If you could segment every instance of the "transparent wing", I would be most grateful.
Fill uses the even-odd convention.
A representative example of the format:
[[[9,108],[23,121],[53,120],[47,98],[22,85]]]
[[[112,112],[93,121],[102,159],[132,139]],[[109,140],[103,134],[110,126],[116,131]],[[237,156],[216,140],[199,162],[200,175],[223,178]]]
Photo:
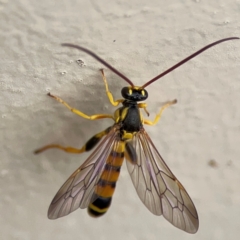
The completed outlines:
[[[54,219],[65,216],[79,208],[86,208],[90,203],[94,201],[93,194],[95,187],[103,171],[107,158],[111,151],[112,147],[116,145],[115,143],[118,139],[119,131],[115,125],[110,131],[101,141],[95,150],[88,158],[68,179],[59,190],[52,201],[49,207],[48,212],[48,216],[50,219]]]
[[[195,207],[186,190],[173,174],[168,167],[158,152],[144,128],[142,128],[139,132],[134,135],[134,137],[130,143],[135,151],[136,159],[133,161],[127,161],[127,167],[136,190],[140,198],[147,208],[155,215],[161,215],[176,227],[189,233],[193,233],[197,232],[199,224],[198,215]]]

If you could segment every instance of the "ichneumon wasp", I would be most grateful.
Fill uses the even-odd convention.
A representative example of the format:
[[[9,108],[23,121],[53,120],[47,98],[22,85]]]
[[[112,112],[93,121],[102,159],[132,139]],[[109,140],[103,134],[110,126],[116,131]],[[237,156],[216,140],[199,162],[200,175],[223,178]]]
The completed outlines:
[[[124,158],[126,159],[127,167],[133,183],[140,198],[147,208],[155,215],[161,215],[176,227],[190,233],[196,233],[199,226],[199,221],[196,209],[191,199],[183,186],[174,175],[168,167],[157,150],[143,126],[144,124],[151,125],[155,125],[159,120],[164,110],[177,102],[176,100],[170,101],[163,105],[153,121],[148,120],[143,117],[141,110],[142,109],[149,115],[147,111],[147,104],[141,102],[147,99],[148,93],[145,88],[155,81],[172,71],[209,48],[222,42],[237,39],[237,36],[220,40],[206,46],[178,63],[149,81],[140,87],[135,85],[125,76],[94,53],[87,49],[80,46],[66,43],[61,45],[80,50],[88,54],[100,62],[127,82],[130,86],[122,88],[121,92],[123,99],[115,100],[109,90],[106,78],[102,69],[101,72],[109,101],[114,106],[123,105],[117,109],[113,115],[107,114],[87,115],[80,111],[73,108],[60,98],[49,93],[48,95],[64,105],[74,113],[86,119],[93,120],[105,118],[113,118],[114,124],[103,131],[95,135],[80,149],[53,144],[45,146],[35,151],[36,154],[51,148],[57,148],[70,153],[80,153],[91,150],[96,147],[92,153],[87,159],[68,179],[59,190],[51,202],[48,212],[48,218],[53,219],[65,216],[79,208],[87,208],[90,215],[96,217],[103,215],[109,209]]]

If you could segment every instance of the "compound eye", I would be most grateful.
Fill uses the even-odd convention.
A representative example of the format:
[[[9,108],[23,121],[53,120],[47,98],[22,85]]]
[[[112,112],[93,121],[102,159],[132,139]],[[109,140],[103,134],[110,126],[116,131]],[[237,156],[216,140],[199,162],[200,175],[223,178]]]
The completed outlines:
[[[128,87],[123,87],[121,91],[122,97],[126,99],[130,98],[128,97],[131,96],[132,92],[132,89]]]
[[[142,96],[141,100],[144,100],[148,98],[148,92],[144,89],[142,89],[141,92],[141,98]]]

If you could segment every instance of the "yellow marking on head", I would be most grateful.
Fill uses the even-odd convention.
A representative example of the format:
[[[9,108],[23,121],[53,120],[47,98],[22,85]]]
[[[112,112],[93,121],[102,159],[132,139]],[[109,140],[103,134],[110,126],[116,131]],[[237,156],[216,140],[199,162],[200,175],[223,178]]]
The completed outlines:
[[[129,91],[129,95],[132,95],[132,88],[131,87],[127,90]]]
[[[139,86],[134,86],[133,89],[136,90],[141,90],[143,88]]]
[[[145,91],[143,89],[141,92],[142,97],[143,96],[145,96]]]

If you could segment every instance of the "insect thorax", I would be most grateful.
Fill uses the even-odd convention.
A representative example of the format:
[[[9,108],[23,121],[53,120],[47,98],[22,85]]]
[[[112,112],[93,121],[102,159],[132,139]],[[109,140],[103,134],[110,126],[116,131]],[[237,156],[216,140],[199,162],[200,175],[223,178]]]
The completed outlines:
[[[116,110],[114,115],[115,117],[116,124],[120,124],[120,131],[122,136],[126,135],[128,133],[133,134],[131,133],[138,132],[142,126],[142,117],[138,107],[137,102],[126,100],[123,102],[123,106],[119,108]]]

